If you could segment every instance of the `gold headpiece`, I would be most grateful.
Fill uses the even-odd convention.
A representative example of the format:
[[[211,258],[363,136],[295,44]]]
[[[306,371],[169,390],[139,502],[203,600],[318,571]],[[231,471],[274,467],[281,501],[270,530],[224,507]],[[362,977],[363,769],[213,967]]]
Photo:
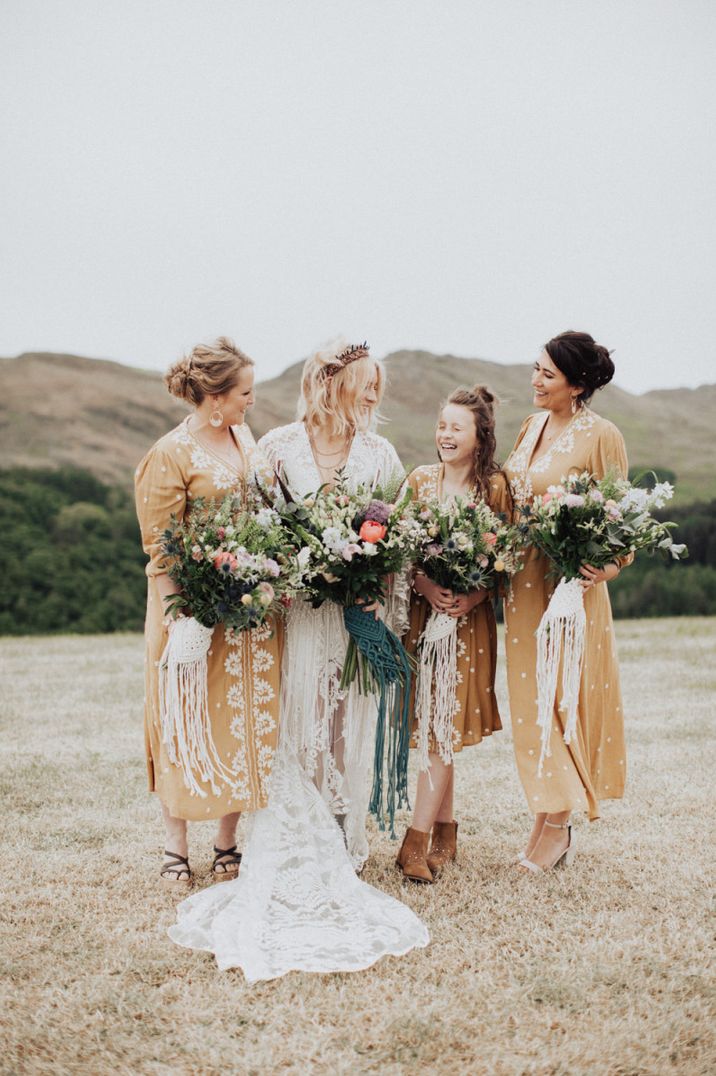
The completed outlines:
[[[368,356],[369,352],[369,346],[365,340],[362,344],[350,345],[341,352],[332,363],[328,364],[322,368],[321,375],[325,378],[330,378],[353,362]]]

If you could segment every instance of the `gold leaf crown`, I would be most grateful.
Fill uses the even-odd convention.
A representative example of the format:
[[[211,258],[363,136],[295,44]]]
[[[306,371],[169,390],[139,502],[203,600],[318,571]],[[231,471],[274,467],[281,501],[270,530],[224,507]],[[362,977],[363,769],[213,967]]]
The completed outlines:
[[[323,367],[320,374],[325,378],[330,378],[350,364],[369,355],[369,346],[365,340],[362,344],[348,345],[336,358],[333,362]]]

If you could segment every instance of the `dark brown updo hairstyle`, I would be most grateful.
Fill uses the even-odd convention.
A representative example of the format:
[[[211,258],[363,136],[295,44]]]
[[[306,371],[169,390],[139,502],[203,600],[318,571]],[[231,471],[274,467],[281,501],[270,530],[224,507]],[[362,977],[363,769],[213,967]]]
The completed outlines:
[[[237,383],[241,370],[248,366],[254,366],[253,360],[238,348],[230,338],[221,335],[212,345],[200,344],[194,347],[190,353],[172,366],[166,373],[164,380],[171,394],[195,406],[201,405],[206,396],[219,396],[228,393]]]
[[[596,390],[600,389],[610,382],[614,376],[615,368],[607,348],[596,343],[592,336],[587,333],[570,330],[557,335],[544,345],[544,349],[554,364],[565,376],[571,385],[581,390],[577,400],[579,407],[587,404]]]
[[[474,453],[473,482],[476,492],[488,502],[490,493],[490,479],[497,473],[501,473],[501,469],[496,461],[495,410],[498,401],[491,391],[484,385],[476,385],[470,389],[462,387],[455,389],[441,406],[440,414],[445,406],[452,404],[464,407],[470,411],[474,419],[478,444]]]

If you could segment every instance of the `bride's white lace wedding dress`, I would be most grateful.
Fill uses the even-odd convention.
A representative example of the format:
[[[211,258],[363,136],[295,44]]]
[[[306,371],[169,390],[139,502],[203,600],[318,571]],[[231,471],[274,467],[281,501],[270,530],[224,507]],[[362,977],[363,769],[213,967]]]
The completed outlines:
[[[369,854],[365,825],[371,786],[376,704],[353,689],[341,694],[338,685],[348,639],[340,608],[329,602],[314,610],[306,602],[294,602],[287,618],[282,677],[279,745],[272,772],[268,806],[253,817],[238,879],[202,891],[179,904],[177,922],[168,932],[178,944],[214,952],[219,968],[240,967],[249,981],[272,978],[293,970],[326,972],[360,970],[387,954],[399,955],[430,941],[425,926],[404,904],[366,884],[355,876]],[[259,443],[269,461],[295,493],[305,496],[322,484],[303,423],[294,423],[270,432]],[[392,445],[372,432],[357,432],[344,471],[350,486],[377,486],[404,474]],[[407,624],[407,595],[394,590],[386,612],[392,627],[401,632]]]

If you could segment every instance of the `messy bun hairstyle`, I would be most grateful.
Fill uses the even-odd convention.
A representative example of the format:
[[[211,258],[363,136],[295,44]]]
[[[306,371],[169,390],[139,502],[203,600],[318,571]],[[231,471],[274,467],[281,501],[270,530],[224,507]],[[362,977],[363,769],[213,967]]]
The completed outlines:
[[[369,355],[367,345],[350,345],[346,338],[340,337],[330,341],[314,352],[306,361],[303,367],[297,413],[297,420],[305,423],[308,429],[325,428],[337,436],[343,436],[360,428],[366,423],[361,411],[361,400],[368,385],[376,378],[376,410],[380,404],[385,386],[385,376],[382,363]],[[361,354],[355,361],[350,355]],[[349,361],[339,358],[346,355]]]
[[[489,500],[490,488],[490,480],[496,473],[500,473],[501,469],[496,461],[495,409],[498,402],[495,396],[486,386],[477,384],[471,388],[459,387],[453,391],[440,407],[440,414],[445,406],[452,404],[466,408],[470,411],[474,419],[477,438],[477,445],[474,456],[473,482],[476,491],[484,500]]]
[[[167,371],[164,380],[171,394],[195,406],[199,406],[207,396],[218,396],[226,394],[235,387],[242,369],[254,365],[253,360],[249,357],[228,337],[221,336],[211,345],[200,344]]]
[[[592,336],[587,333],[570,330],[555,336],[543,347],[554,364],[565,376],[571,385],[582,390],[577,399],[578,406],[584,406],[589,402],[595,391],[603,387],[611,381],[614,375],[615,368],[607,348],[596,343]]]

